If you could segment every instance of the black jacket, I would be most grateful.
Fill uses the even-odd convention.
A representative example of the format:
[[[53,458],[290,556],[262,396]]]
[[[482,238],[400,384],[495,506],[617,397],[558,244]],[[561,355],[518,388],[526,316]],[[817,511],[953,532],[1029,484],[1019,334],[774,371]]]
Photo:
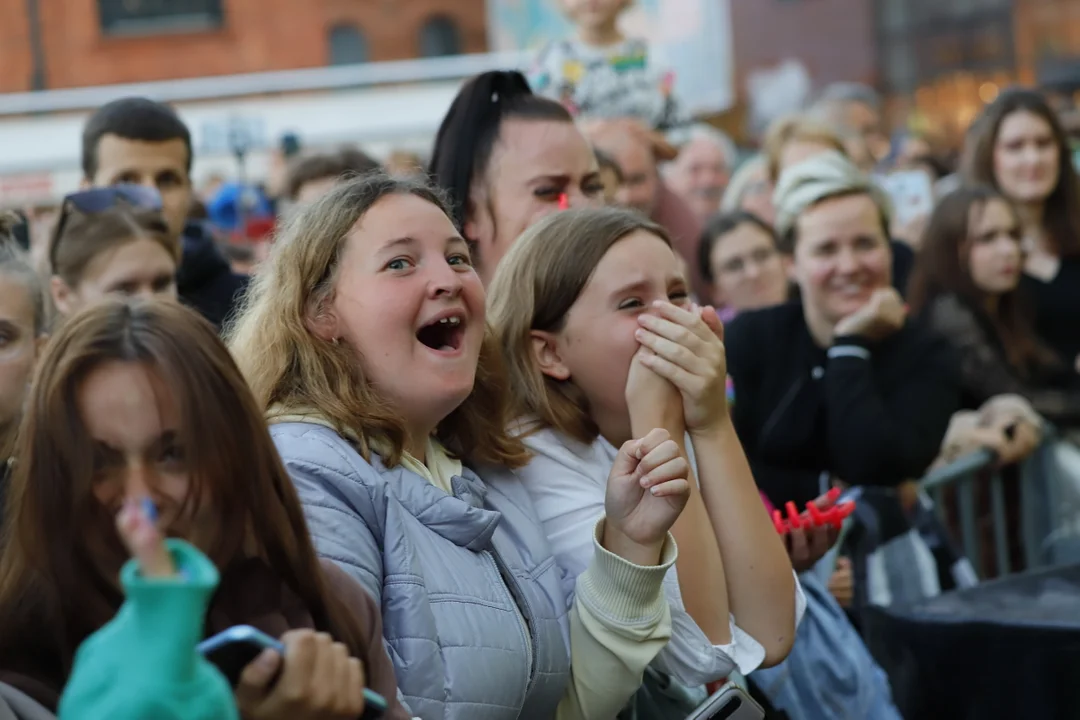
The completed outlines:
[[[812,340],[799,302],[738,315],[725,334],[729,373],[733,384],[735,425],[760,487],[777,507],[794,500],[799,508],[820,494],[830,476],[851,485],[892,486],[921,476],[937,455],[951,417],[960,405],[959,363],[947,341],[910,322],[895,335],[872,345],[857,337],[836,338],[833,348],[845,349],[833,359]]]
[[[211,234],[200,224],[189,222],[182,236],[183,250],[181,265],[177,276],[178,292],[183,303],[197,311],[217,327],[221,328],[225,321],[231,314],[247,286],[249,277],[232,272],[228,262],[218,249]]]

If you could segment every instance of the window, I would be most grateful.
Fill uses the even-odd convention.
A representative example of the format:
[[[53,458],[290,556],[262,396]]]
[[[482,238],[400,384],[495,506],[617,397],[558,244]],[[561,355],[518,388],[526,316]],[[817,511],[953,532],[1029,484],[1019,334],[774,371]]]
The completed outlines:
[[[420,30],[420,56],[425,57],[438,57],[461,54],[460,34],[456,22],[450,17],[439,15],[428,19]]]
[[[101,29],[107,35],[142,34],[169,32],[196,32],[220,28],[224,22],[222,0],[98,0]]]
[[[366,38],[361,29],[354,25],[345,23],[336,25],[330,29],[328,39],[330,65],[347,65],[367,62],[369,58],[368,44]]]

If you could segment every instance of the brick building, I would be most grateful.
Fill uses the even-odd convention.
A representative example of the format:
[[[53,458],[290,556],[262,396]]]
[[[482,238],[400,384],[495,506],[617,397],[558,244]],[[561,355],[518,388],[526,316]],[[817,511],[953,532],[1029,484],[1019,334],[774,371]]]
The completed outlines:
[[[485,0],[0,0],[0,92],[19,92],[41,87],[51,89],[316,67],[334,64],[477,52],[486,50]]]

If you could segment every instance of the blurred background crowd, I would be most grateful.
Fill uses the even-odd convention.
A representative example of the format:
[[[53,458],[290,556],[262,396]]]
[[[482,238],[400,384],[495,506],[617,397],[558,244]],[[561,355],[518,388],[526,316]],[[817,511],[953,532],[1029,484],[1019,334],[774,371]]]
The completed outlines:
[[[447,193],[451,220],[479,254],[478,272],[497,320],[513,312],[496,266],[524,261],[509,248],[537,237],[529,228],[558,210],[608,206],[631,210],[673,248],[694,302],[715,309],[726,354],[727,402],[755,481],[778,527],[836,487],[857,509],[839,532],[784,534],[788,556],[800,579],[799,641],[780,665],[743,673],[745,688],[776,718],[1078,717],[1080,700],[1069,678],[1079,671],[1080,539],[1080,2],[1065,0],[0,0],[0,211],[12,210],[11,231],[37,284],[29,339],[107,295],[176,297],[231,336],[233,353],[245,351],[244,328],[271,289],[274,245],[355,177],[383,171],[400,182],[433,183]],[[25,397],[3,397],[6,458]],[[34,365],[32,352],[4,382],[23,388]],[[677,717],[659,704],[638,705],[637,718]],[[551,535],[543,494],[529,491]]]

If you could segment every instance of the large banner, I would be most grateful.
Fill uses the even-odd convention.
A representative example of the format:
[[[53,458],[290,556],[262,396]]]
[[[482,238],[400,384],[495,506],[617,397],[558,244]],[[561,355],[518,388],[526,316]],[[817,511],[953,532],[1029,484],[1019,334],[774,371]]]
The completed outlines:
[[[735,103],[732,40],[729,0],[635,0],[622,17],[619,25],[625,34],[632,37],[644,37],[650,41],[650,50],[658,61],[675,72],[676,80],[675,91],[681,104],[692,114],[705,114],[726,110]],[[493,51],[539,50],[547,41],[572,35],[573,29],[561,12],[559,0],[487,0],[489,44]]]

